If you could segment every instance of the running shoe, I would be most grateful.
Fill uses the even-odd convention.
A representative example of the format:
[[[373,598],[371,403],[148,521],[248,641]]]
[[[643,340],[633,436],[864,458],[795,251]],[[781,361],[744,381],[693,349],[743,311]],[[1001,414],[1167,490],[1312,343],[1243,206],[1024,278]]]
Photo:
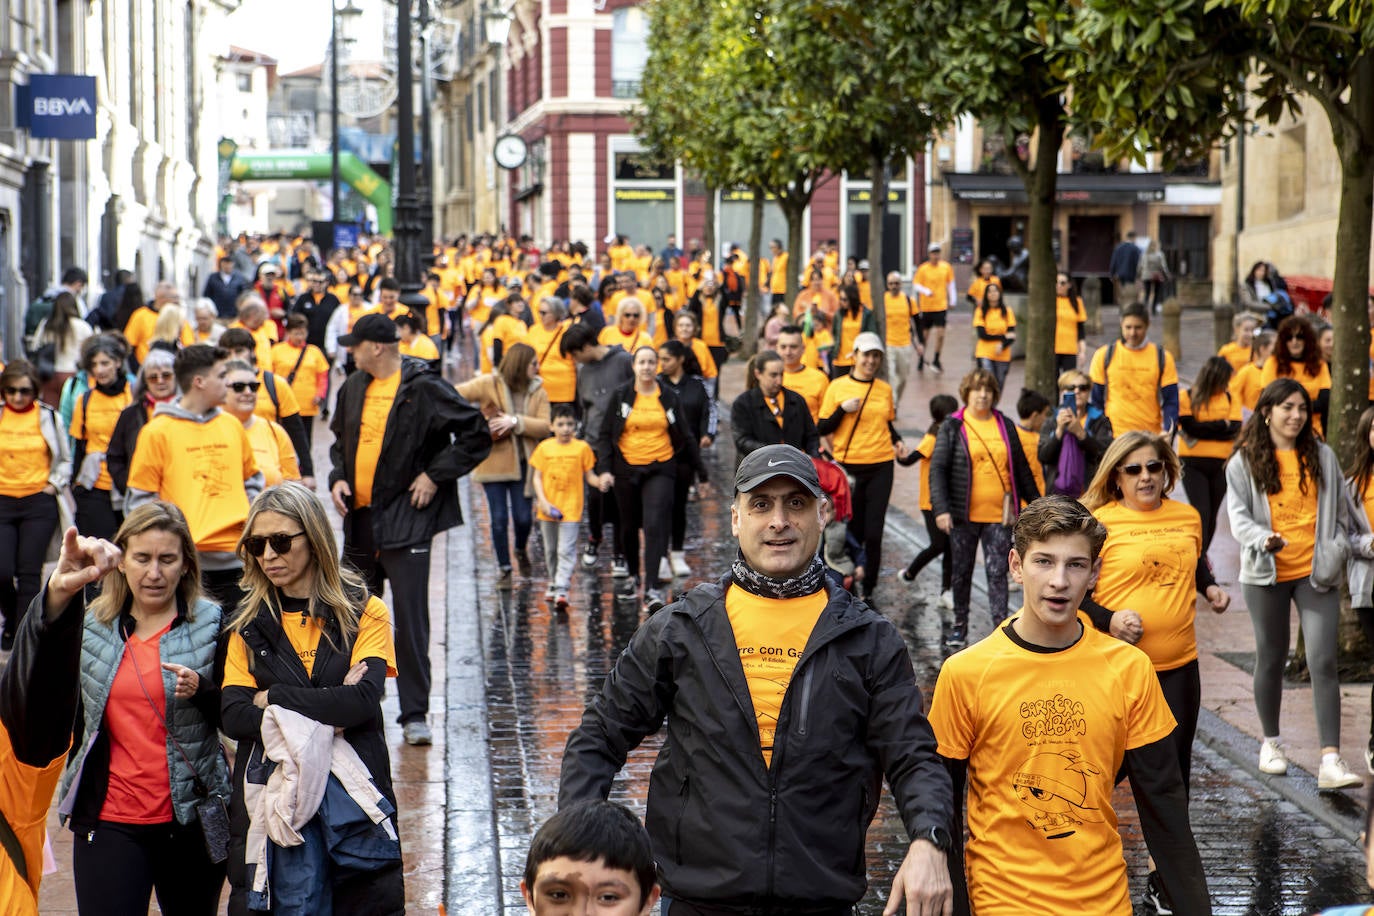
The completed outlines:
[[[425,721],[416,719],[403,723],[403,737],[406,744],[412,746],[430,746],[433,740],[431,730]]]
[[[915,581],[915,576],[909,568],[904,568],[899,573],[900,578],[904,581],[909,583]]]
[[[675,577],[668,557],[666,556],[660,560],[658,579],[666,581],[670,580]]]
[[[515,553],[516,564],[522,577],[528,577],[531,572],[531,561],[527,549],[523,548],[518,548]]]
[[[961,649],[967,646],[967,622],[956,622],[951,628],[948,635],[945,640],[946,647],[955,650]]]
[[[646,613],[651,615],[664,607],[665,603],[663,592],[658,589],[648,589],[646,592],[644,605]]]
[[[1142,902],[1145,912],[1157,916],[1171,916],[1174,912],[1161,882],[1156,871],[1151,871],[1147,878],[1146,887],[1142,897]]]
[[[589,540],[584,547],[582,558],[582,564],[586,567],[595,567],[597,560],[598,546],[597,542]]]
[[[953,610],[954,604],[952,590],[946,589],[940,593],[939,602],[939,606],[946,609]]]
[[[639,583],[638,577],[627,575],[626,577],[617,581],[614,586],[615,592],[622,597],[627,596],[632,596],[638,591]]]
[[[558,611],[565,612],[569,605],[568,595],[564,592],[559,592],[555,599],[555,606]]]
[[[612,577],[622,579],[630,575],[628,566],[624,557],[617,555],[613,557],[612,566]]]
[[[499,566],[498,585],[505,587],[509,587],[512,577],[512,567],[508,565]]]
[[[673,574],[676,577],[684,578],[691,575],[691,569],[685,559],[685,553],[681,550],[670,552],[670,563]]]

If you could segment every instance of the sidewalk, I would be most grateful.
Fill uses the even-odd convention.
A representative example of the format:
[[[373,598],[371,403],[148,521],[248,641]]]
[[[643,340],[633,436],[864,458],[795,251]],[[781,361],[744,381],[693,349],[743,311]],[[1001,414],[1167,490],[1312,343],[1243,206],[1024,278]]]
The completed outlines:
[[[1286,683],[1281,727],[1292,765],[1287,777],[1272,777],[1258,772],[1257,759],[1261,731],[1254,709],[1249,665],[1253,666],[1254,634],[1237,579],[1240,557],[1225,512],[1221,512],[1210,555],[1215,576],[1233,601],[1224,615],[1215,615],[1204,600],[1199,602],[1197,629],[1203,708],[1198,737],[1242,769],[1353,840],[1363,828],[1363,792],[1318,793],[1314,780],[1320,757],[1310,685]],[[960,379],[972,369],[970,317],[966,311],[952,315],[943,357],[945,374],[913,372],[898,412],[898,427],[912,444],[928,422],[927,401],[937,393],[957,394]],[[883,582],[902,586],[896,574],[928,540],[919,507],[919,465],[897,469],[887,527],[894,549],[884,551]],[[1370,688],[1367,680],[1342,686],[1342,755],[1355,771],[1364,774],[1363,749],[1370,733]],[[1185,348],[1177,370],[1185,386],[1208,357],[1212,356],[1213,320],[1210,310],[1184,310],[1180,337]],[[983,577],[976,574],[970,639],[980,638],[990,630]],[[1015,402],[1024,381],[1024,363],[1014,362],[999,407],[1015,421]],[[1117,325],[1115,308],[1102,308],[1104,335],[1089,338],[1090,351],[1110,340]],[[938,587],[938,570],[933,564],[922,572],[919,582]],[[1159,318],[1154,319],[1149,336],[1157,344],[1162,338]],[[1170,497],[1187,502],[1180,486]],[[1012,592],[1012,606],[1016,608],[1019,594]]]

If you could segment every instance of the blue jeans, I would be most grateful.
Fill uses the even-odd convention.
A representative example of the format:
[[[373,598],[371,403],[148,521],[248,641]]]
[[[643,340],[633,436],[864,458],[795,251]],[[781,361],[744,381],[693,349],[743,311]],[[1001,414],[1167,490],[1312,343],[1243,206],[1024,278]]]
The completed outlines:
[[[532,527],[532,500],[524,495],[524,481],[483,482],[489,510],[493,543],[499,567],[511,567],[511,556],[509,542],[509,527],[513,519],[515,529],[515,544],[517,551],[523,551],[526,547]]]

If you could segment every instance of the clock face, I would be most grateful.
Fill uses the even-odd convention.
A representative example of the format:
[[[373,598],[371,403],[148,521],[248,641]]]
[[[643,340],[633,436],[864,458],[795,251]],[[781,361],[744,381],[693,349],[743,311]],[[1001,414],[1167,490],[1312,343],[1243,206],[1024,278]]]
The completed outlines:
[[[498,165],[507,170],[513,170],[524,164],[527,156],[527,145],[521,137],[511,134],[507,134],[498,138],[494,147],[494,156]]]

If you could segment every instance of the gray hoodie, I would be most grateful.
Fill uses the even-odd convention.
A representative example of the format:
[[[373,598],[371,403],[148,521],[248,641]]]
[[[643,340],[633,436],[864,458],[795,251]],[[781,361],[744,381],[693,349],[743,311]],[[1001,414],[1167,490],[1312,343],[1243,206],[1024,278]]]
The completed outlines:
[[[166,414],[174,418],[200,424],[208,423],[222,412],[218,406],[203,414],[195,414],[182,407],[177,399],[169,402],[158,404],[154,416]],[[236,554],[229,552],[200,551],[199,556],[201,569],[218,570],[239,568],[241,564]],[[126,513],[145,503],[159,498],[159,494],[130,487],[126,495],[124,504]],[[265,479],[263,473],[259,471],[243,482],[248,501],[250,505],[264,488]]]
[[[577,400],[581,407],[583,439],[594,439],[601,426],[606,407],[610,403],[612,393],[618,388],[633,379],[633,356],[619,344],[609,346],[607,354],[598,362],[582,364],[578,367],[577,384]]]

